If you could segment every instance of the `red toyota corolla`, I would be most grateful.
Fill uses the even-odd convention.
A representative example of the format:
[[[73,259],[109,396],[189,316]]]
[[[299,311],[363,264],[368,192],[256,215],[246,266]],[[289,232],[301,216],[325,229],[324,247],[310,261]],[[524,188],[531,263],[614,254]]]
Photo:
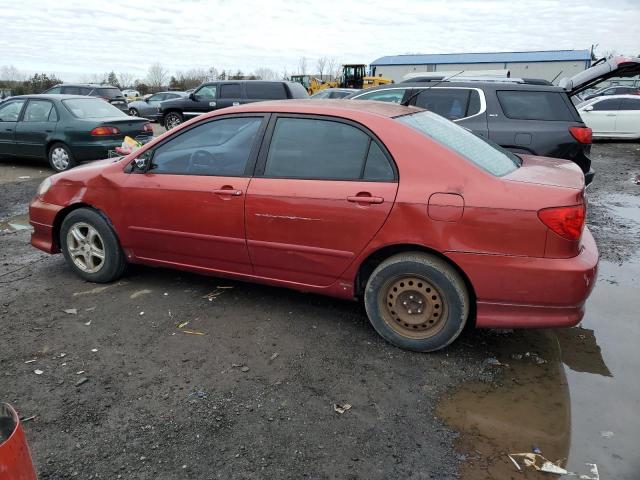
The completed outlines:
[[[32,245],[51,254],[62,251],[71,269],[88,282],[110,282],[121,276],[127,263],[154,265],[260,282],[349,299],[363,298],[368,317],[379,334],[396,346],[419,351],[437,350],[451,343],[469,321],[480,327],[554,327],[575,325],[583,317],[585,301],[595,283],[598,255],[594,240],[586,226],[583,172],[572,162],[512,154],[429,111],[386,103],[327,100],[253,103],[200,116],[165,134],[126,157],[98,162],[53,176],[43,182],[31,204]]]

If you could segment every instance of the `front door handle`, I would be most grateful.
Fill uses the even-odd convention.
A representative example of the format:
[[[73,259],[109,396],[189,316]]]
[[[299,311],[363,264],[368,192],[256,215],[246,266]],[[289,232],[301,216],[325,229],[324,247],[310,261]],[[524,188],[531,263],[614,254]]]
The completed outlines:
[[[234,189],[231,187],[224,187],[222,188],[213,190],[212,193],[217,194],[223,195],[238,196],[242,195],[242,190],[238,190]]]
[[[606,114],[606,116],[610,117],[614,117],[617,115],[613,113],[609,113],[611,114]]]
[[[360,193],[355,196],[348,196],[347,201],[355,203],[370,204],[380,204],[384,202],[384,198],[380,197],[372,196],[368,193]]]

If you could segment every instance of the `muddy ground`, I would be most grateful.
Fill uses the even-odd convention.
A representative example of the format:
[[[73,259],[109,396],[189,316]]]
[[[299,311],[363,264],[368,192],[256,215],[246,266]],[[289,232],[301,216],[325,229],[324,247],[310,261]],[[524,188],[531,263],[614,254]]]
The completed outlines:
[[[631,449],[640,437],[630,413],[637,410],[640,394],[633,368],[640,331],[631,323],[639,307],[634,255],[639,243],[632,216],[637,215],[640,190],[630,179],[640,172],[640,144],[595,144],[596,183],[589,189],[589,219],[606,261],[583,328],[519,332],[468,331],[445,352],[423,355],[398,350],[382,341],[371,328],[360,305],[291,291],[147,267],[131,267],[122,281],[105,287],[82,282],[67,269],[61,256],[48,256],[28,246],[29,230],[24,228],[27,202],[48,170],[40,163],[0,159],[0,400],[12,402],[23,417],[36,417],[24,424],[40,479],[369,478],[521,478],[504,454],[538,446],[552,461],[565,456],[576,471],[595,458],[606,478],[636,479],[640,466]],[[351,403],[352,409],[338,415],[333,404]],[[603,335],[602,315],[612,317]],[[594,411],[601,421],[592,425]]]

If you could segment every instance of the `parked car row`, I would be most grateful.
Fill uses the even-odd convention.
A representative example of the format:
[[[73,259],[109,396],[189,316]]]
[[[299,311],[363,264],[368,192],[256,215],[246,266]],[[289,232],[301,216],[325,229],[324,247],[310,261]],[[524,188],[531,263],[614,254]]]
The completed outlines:
[[[578,105],[577,108],[586,125],[593,130],[593,138],[614,139],[640,139],[640,95],[615,95],[595,97]]]

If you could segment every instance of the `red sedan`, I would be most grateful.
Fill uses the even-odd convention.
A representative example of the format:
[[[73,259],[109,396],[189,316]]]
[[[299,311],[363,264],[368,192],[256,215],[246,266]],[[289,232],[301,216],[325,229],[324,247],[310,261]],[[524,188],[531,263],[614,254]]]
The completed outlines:
[[[586,227],[583,173],[572,162],[515,155],[428,111],[386,103],[325,100],[255,103],[202,115],[165,134],[124,158],[100,161],[53,176],[43,182],[31,204],[32,245],[49,253],[62,252],[71,269],[88,282],[111,282],[123,274],[127,263],[154,265],[260,282],[349,299],[363,298],[368,317],[379,334],[398,347],[428,352],[451,344],[469,321],[480,327],[555,327],[576,325],[583,316],[585,302],[595,282],[598,254],[594,240]]]

